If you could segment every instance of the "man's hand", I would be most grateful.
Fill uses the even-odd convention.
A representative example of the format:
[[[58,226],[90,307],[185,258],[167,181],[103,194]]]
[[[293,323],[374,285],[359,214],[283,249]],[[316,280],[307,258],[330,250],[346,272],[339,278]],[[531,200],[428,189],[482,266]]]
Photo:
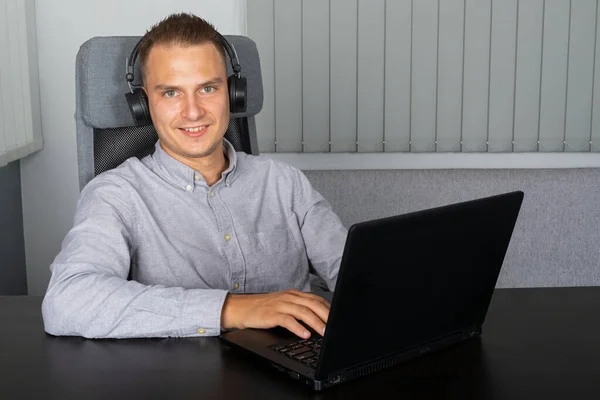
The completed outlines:
[[[323,336],[329,313],[330,305],[326,300],[319,296],[294,290],[264,294],[243,295],[235,294],[229,294],[226,299],[221,313],[221,326],[225,329],[240,328],[259,328],[264,329],[279,326],[283,327],[300,337],[305,338],[310,337],[310,332],[297,321],[300,320]]]

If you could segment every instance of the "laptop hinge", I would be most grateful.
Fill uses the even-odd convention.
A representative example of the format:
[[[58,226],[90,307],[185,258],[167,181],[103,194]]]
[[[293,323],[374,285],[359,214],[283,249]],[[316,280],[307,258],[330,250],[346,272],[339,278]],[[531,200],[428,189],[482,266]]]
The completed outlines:
[[[480,336],[482,332],[482,328],[481,325],[473,325],[475,326],[468,327],[464,329],[463,329],[462,333],[463,339],[467,339],[476,336]]]

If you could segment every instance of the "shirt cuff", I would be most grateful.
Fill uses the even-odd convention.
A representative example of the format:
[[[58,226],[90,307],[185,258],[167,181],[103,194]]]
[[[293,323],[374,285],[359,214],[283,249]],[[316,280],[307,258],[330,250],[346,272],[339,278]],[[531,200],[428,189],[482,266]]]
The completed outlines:
[[[189,289],[187,292],[187,298],[182,309],[181,318],[183,325],[180,336],[185,337],[219,336],[221,332],[221,313],[228,291],[217,289]]]

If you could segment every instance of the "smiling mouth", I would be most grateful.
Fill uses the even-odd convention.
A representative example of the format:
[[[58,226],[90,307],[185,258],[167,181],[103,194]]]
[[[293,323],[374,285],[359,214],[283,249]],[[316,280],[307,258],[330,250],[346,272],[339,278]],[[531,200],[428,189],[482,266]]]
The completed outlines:
[[[191,133],[196,133],[202,130],[203,130],[208,127],[208,125],[204,125],[202,126],[193,127],[187,128],[179,128],[181,129]]]
[[[209,125],[204,125],[200,126],[192,127],[178,128],[178,129],[188,136],[195,137],[201,136],[201,135],[205,133]]]

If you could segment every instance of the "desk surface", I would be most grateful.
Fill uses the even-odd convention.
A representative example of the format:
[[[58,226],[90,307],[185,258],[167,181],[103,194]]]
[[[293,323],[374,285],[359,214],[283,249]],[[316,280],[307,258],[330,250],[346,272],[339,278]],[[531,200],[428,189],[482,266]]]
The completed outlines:
[[[0,398],[90,399],[97,398],[114,400],[139,398],[200,399],[223,398],[365,398],[376,395],[409,399],[447,398],[466,399],[516,399],[520,398],[571,399],[600,399],[600,288],[518,289],[498,289],[494,295],[481,338],[452,347],[319,393],[314,393],[279,375],[278,371],[258,365],[226,346],[217,338],[106,340],[89,340],[71,337],[53,337],[44,333],[40,311],[41,297],[0,297]]]

